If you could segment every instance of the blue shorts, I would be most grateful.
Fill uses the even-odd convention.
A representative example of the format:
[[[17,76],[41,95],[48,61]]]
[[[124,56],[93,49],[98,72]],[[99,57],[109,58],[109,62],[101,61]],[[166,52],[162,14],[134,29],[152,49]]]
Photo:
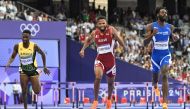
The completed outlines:
[[[161,68],[165,65],[170,65],[171,63],[171,54],[166,52],[167,53],[153,53],[151,57],[152,68],[151,69],[153,73],[159,73]]]

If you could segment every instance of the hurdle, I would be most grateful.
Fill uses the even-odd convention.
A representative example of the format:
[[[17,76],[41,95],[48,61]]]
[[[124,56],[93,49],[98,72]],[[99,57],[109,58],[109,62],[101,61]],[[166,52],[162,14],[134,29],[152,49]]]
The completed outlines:
[[[152,107],[152,109],[156,108],[160,109],[161,108],[161,106],[157,100],[155,96],[151,96],[154,95],[154,90],[151,91],[151,89],[153,89],[152,84],[151,82],[144,82],[144,83],[139,83],[137,82],[135,83],[134,81],[133,83],[131,82],[131,83],[128,82],[116,82],[114,83],[114,90],[113,90],[113,95],[114,95],[113,104],[112,108],[118,109],[118,108],[124,107],[124,108],[130,108],[130,109],[142,109],[142,108],[147,109],[150,108],[150,106]],[[65,83],[60,83],[60,82],[41,82],[41,87],[43,88],[41,89],[40,97],[42,99],[38,100],[38,103],[41,103],[41,109],[43,109],[44,108],[44,99],[43,99],[43,92],[46,88],[45,88],[45,85],[47,85],[47,84],[55,84],[55,87],[50,88],[53,90],[53,102],[54,103],[53,105],[55,108],[61,108],[61,105],[59,104],[59,97],[60,97],[60,94],[59,94],[60,90],[64,89],[64,90],[72,90],[72,92],[70,91],[71,96],[70,97],[72,96],[72,106],[69,104],[63,105],[63,108],[65,108],[65,106],[67,106],[68,108],[87,108],[88,106],[91,106],[91,104],[90,103],[84,104],[85,93],[86,89],[93,89],[93,85],[90,85],[94,83],[76,83],[76,82],[65,82]],[[176,104],[176,102],[174,104],[168,104],[169,108],[176,109],[176,108],[179,108],[179,109],[186,109],[186,107],[190,106],[190,104],[188,104],[186,102],[187,87],[189,87],[188,84],[184,84],[184,83],[169,83],[169,85],[174,85],[171,87],[174,88],[175,90],[177,90],[177,97],[179,96],[180,98],[183,98],[183,101],[182,104]],[[123,90],[125,90],[125,87],[128,90],[128,95],[124,96],[130,98],[130,102],[126,104],[121,104],[118,102],[118,98],[117,98],[118,94],[120,94],[123,93]],[[17,84],[15,82],[4,82],[4,83],[2,83],[4,85],[5,93],[4,93],[4,101],[3,102],[4,104],[4,109],[11,108],[9,106],[7,107],[7,98],[6,95],[7,95],[7,91],[6,91],[7,88],[6,88],[8,84]],[[145,104],[139,104],[139,97],[143,97],[146,98]],[[100,88],[103,89],[105,91],[107,90],[107,83],[101,84]],[[105,107],[105,102],[101,104],[99,104],[99,108],[102,108]],[[66,84],[70,86],[62,87],[59,84]],[[139,96],[139,89],[144,91],[141,93],[141,95]],[[34,107],[33,108],[39,108],[37,105]],[[161,86],[161,84],[159,84],[159,88]],[[171,99],[173,100],[176,101],[176,99]],[[152,98],[151,102],[150,101],[151,98]],[[86,85],[86,84],[89,84],[89,85]],[[152,106],[150,104],[152,103]],[[177,86],[176,84],[178,84]],[[118,91],[120,92],[118,93]],[[179,89],[176,89],[179,88]],[[170,89],[173,90],[173,89]],[[77,98],[78,95],[78,98]],[[189,93],[189,91],[188,92]]]

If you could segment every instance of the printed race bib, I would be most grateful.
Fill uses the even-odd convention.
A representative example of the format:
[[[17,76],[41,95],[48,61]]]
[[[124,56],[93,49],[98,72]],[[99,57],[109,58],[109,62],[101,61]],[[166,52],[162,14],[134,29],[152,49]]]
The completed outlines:
[[[23,58],[20,59],[23,66],[24,65],[28,65],[33,63],[33,61],[32,57],[28,57],[30,58],[21,59]]]
[[[111,49],[110,45],[108,44],[104,45],[102,45],[97,47],[97,50],[98,54],[104,54],[105,53],[112,52]]]
[[[168,42],[154,42],[154,49],[161,50],[169,49],[168,48]]]

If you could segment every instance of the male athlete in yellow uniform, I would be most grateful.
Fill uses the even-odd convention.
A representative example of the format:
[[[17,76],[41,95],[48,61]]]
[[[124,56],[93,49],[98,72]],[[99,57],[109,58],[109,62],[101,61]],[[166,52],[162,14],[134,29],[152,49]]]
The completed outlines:
[[[30,39],[31,32],[28,30],[24,30],[22,34],[22,42],[19,43],[14,46],[14,49],[12,54],[6,66],[5,70],[7,69],[14,60],[17,54],[19,54],[20,62],[20,81],[22,89],[22,92],[24,104],[24,109],[27,109],[27,88],[29,80],[30,80],[31,84],[32,84],[32,88],[35,94],[39,94],[41,90],[41,86],[39,80],[39,75],[37,71],[37,65],[35,57],[36,59],[36,51],[40,54],[41,54],[43,62],[44,69],[43,69],[45,73],[49,75],[50,73],[50,72],[46,67],[46,58],[44,52],[34,43],[29,41]]]

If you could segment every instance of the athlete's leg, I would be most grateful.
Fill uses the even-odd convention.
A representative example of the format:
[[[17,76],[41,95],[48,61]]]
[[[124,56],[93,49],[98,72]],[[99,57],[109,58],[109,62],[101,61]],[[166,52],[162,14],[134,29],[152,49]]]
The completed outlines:
[[[98,100],[98,96],[99,90],[100,85],[103,74],[103,70],[102,67],[98,66],[96,66],[95,69],[95,75],[94,88],[94,96],[95,98],[93,99],[97,101]]]
[[[107,76],[108,90],[108,100],[112,99],[111,98],[114,87],[115,76],[109,77]]]
[[[114,87],[115,76],[110,76],[112,77],[107,76],[108,90],[108,97],[106,105],[106,109],[111,109],[112,105],[112,101],[111,100],[112,94]],[[116,97],[115,98],[116,100]]]
[[[157,58],[153,57],[151,60],[152,64],[152,74],[153,72],[152,77],[152,84],[154,88],[154,91],[156,96],[160,96],[160,91],[158,85],[159,78],[160,74],[159,75],[160,69],[160,67],[158,63],[159,63],[159,59],[158,61]]]
[[[39,79],[39,75],[34,75],[36,76],[30,76],[30,80],[32,85],[32,88],[35,94],[39,94],[41,90],[41,87]]]
[[[169,67],[166,65],[165,65],[161,68],[162,78],[162,86],[163,98],[163,102],[166,103],[167,103],[168,89],[168,73]]]
[[[171,57],[172,56],[168,55],[166,56],[162,59],[160,63],[161,67],[162,81],[162,85],[163,99],[163,109],[168,109],[167,104],[168,89],[168,78],[169,66],[171,62]]]
[[[24,109],[27,109],[27,88],[28,90],[27,86],[28,88],[28,83],[29,79],[27,75],[25,74],[20,74],[20,79],[22,91],[22,95],[24,104]]]
[[[110,69],[106,72],[108,87],[108,97],[106,105],[106,109],[111,109],[112,105],[112,99],[111,101],[112,93],[114,88],[114,84],[116,73],[116,69],[115,64],[114,64],[111,69]],[[116,100],[116,97],[115,98]]]
[[[95,61],[94,71],[95,73],[94,90],[94,101],[92,105],[91,109],[96,109],[98,104],[98,97],[99,89],[101,81],[103,74],[103,65],[99,62],[101,61]]]
[[[158,88],[158,83],[160,74],[158,73],[153,73],[152,76],[152,83],[155,89]]]

